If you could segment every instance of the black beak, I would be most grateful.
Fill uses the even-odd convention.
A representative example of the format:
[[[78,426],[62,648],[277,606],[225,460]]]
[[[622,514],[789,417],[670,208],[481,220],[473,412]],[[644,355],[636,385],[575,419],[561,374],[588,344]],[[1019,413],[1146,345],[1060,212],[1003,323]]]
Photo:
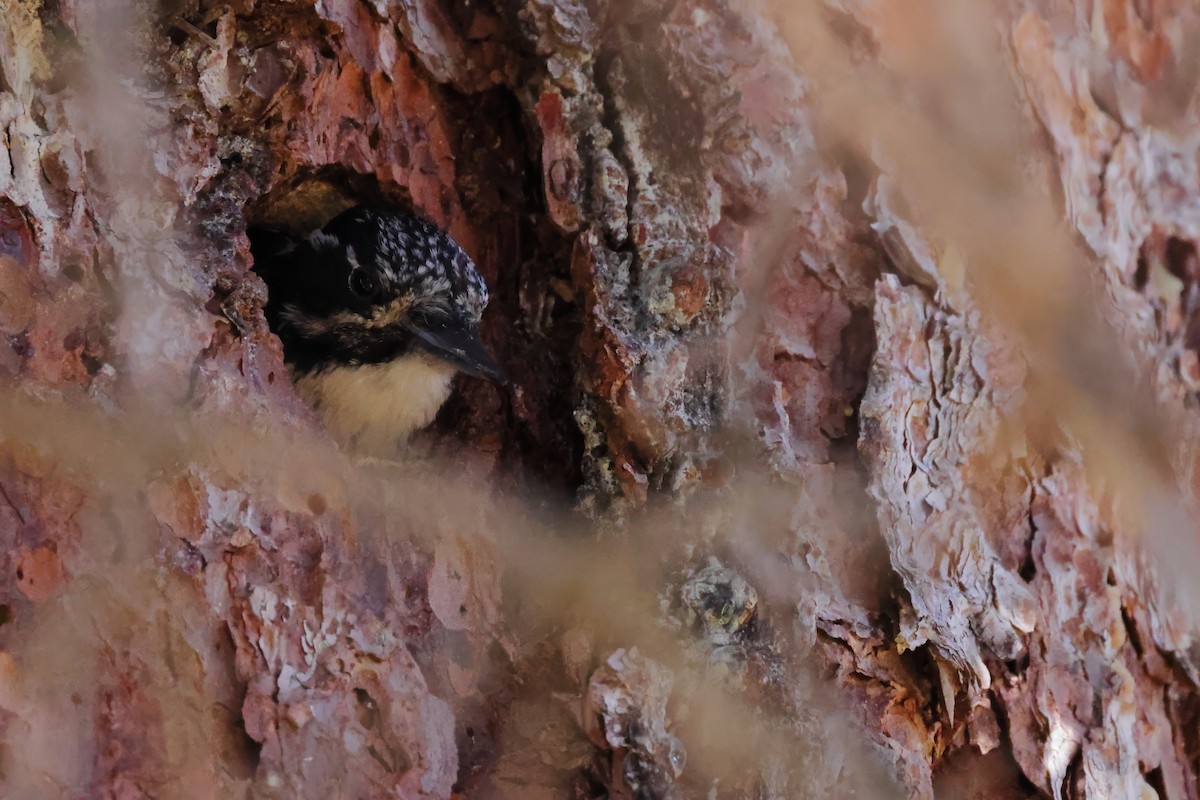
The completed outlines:
[[[492,380],[502,385],[507,385],[507,379],[499,366],[485,349],[479,339],[477,328],[466,326],[454,320],[427,320],[412,329],[419,346],[431,354],[447,362],[461,371],[474,376]]]

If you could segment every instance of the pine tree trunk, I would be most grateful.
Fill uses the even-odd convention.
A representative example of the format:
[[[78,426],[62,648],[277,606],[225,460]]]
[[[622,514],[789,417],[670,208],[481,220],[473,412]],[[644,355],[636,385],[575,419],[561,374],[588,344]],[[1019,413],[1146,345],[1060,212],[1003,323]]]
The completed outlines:
[[[1196,797],[1200,749],[1194,582],[1200,371],[1200,189],[1195,8],[1169,0],[1055,0],[935,7],[918,2],[701,0],[296,0],[0,0],[0,796],[17,798],[748,797]],[[507,388],[466,377],[405,463],[363,461],[339,452],[298,397],[262,311],[267,289],[251,270],[247,224],[313,228],[354,202],[407,206],[448,231],[475,260],[492,290],[483,335],[511,379]]]

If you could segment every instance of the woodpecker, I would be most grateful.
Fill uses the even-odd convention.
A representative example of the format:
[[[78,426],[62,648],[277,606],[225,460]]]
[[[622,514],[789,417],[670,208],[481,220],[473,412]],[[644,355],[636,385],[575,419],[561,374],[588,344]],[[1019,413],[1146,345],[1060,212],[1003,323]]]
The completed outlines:
[[[341,443],[364,455],[393,456],[413,432],[429,424],[450,394],[452,377],[459,372],[504,383],[503,373],[479,341],[479,323],[489,292],[472,261],[457,243],[432,224],[403,210],[358,207],[346,211],[304,238],[275,229],[251,228],[248,232],[255,269],[268,285],[266,313],[271,330],[279,337],[297,389]]]

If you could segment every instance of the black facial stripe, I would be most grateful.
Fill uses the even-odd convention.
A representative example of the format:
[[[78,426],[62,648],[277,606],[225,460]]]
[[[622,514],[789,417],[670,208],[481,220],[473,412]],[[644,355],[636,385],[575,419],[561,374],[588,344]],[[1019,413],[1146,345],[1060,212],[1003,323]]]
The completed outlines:
[[[330,366],[383,363],[402,356],[414,350],[414,337],[408,332],[400,328],[372,329],[351,325],[345,325],[317,334],[301,334],[292,326],[285,326],[280,335],[289,363],[302,372],[317,370]]]

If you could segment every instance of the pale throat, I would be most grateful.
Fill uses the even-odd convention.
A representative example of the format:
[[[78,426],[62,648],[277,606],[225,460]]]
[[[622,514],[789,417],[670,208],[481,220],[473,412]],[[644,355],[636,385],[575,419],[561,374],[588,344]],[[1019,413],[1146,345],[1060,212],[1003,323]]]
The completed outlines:
[[[415,431],[430,424],[451,392],[451,382],[456,371],[454,367],[425,353],[410,353],[391,361],[377,364],[343,365],[303,375],[297,379],[296,387],[301,395],[318,413],[327,427],[341,443],[365,455],[392,456]]]

